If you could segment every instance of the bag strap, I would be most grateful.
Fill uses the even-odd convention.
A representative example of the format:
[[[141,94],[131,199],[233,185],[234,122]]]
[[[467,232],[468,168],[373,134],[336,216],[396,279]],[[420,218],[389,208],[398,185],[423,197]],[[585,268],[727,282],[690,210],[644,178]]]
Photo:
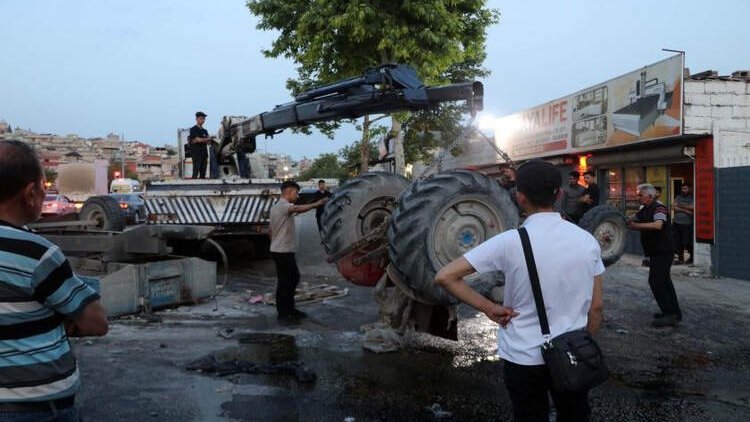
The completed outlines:
[[[542,334],[549,337],[550,331],[540,284],[536,265],[529,237],[525,227],[518,228],[518,231],[520,236],[531,284],[542,333]]]

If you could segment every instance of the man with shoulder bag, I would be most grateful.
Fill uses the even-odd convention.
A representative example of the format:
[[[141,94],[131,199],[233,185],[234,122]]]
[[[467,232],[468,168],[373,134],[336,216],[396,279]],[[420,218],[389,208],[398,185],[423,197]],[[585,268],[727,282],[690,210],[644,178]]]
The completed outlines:
[[[483,312],[502,327],[498,334],[498,354],[504,361],[504,380],[512,402],[515,421],[549,421],[548,393],[556,406],[558,421],[589,421],[588,390],[606,380],[608,373],[600,350],[591,336],[597,332],[601,324],[603,307],[602,278],[604,271],[599,244],[588,232],[561,218],[560,214],[553,211],[553,205],[560,194],[561,174],[552,164],[532,160],[517,170],[517,200],[527,217],[521,229],[504,231],[439,270],[435,281],[460,300]],[[506,281],[503,306],[486,299],[463,281],[463,277],[475,272],[483,273],[492,271],[504,271]]]

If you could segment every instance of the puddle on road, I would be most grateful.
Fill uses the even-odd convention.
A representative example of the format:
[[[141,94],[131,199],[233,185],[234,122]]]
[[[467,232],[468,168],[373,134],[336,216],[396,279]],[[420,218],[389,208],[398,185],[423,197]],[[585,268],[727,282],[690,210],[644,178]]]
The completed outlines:
[[[275,333],[245,333],[237,336],[239,344],[238,353],[242,359],[256,362],[277,363],[290,361],[294,361],[298,359],[298,351],[294,336],[285,334]]]

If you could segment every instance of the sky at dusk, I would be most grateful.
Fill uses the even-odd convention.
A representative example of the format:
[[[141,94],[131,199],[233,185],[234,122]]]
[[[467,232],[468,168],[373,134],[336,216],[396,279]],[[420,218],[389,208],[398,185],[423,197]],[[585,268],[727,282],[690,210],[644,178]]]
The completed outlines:
[[[264,58],[260,49],[270,46],[275,34],[255,29],[257,21],[241,0],[151,0],[147,1],[95,0],[58,1],[48,0],[0,1],[0,118],[16,126],[42,133],[75,134],[85,137],[103,136],[111,132],[155,145],[176,143],[176,129],[193,125],[195,110],[208,113],[206,128],[215,133],[222,115],[254,115],[290,100],[284,80],[295,75],[294,66],[289,60]],[[647,1],[511,1],[491,0],[488,5],[501,11],[500,23],[490,28],[485,66],[493,72],[485,80],[485,111],[497,117],[549,101],[673,55],[660,50],[666,48],[686,51],[686,65],[692,73],[713,69],[725,74],[750,67],[750,30],[747,25],[750,1],[732,0],[716,3],[683,0]],[[316,134],[308,136],[289,132],[259,143],[260,150],[291,155],[297,159],[336,151],[360,137],[349,125],[332,140]]]

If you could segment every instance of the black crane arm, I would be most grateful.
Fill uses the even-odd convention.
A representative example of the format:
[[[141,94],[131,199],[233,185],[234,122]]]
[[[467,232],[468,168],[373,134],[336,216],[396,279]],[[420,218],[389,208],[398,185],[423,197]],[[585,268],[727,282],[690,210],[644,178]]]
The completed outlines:
[[[453,101],[466,101],[472,115],[483,108],[483,86],[481,82],[466,82],[434,87],[425,86],[410,66],[399,64],[387,64],[366,71],[360,76],[345,79],[309,90],[296,96],[295,101],[276,106],[270,111],[250,117],[224,117],[219,135],[221,141],[220,152],[230,145],[232,150],[251,152],[255,151],[255,139],[258,134],[272,135],[291,127],[298,127],[320,122],[342,119],[352,119],[367,115],[428,109],[442,102]]]

